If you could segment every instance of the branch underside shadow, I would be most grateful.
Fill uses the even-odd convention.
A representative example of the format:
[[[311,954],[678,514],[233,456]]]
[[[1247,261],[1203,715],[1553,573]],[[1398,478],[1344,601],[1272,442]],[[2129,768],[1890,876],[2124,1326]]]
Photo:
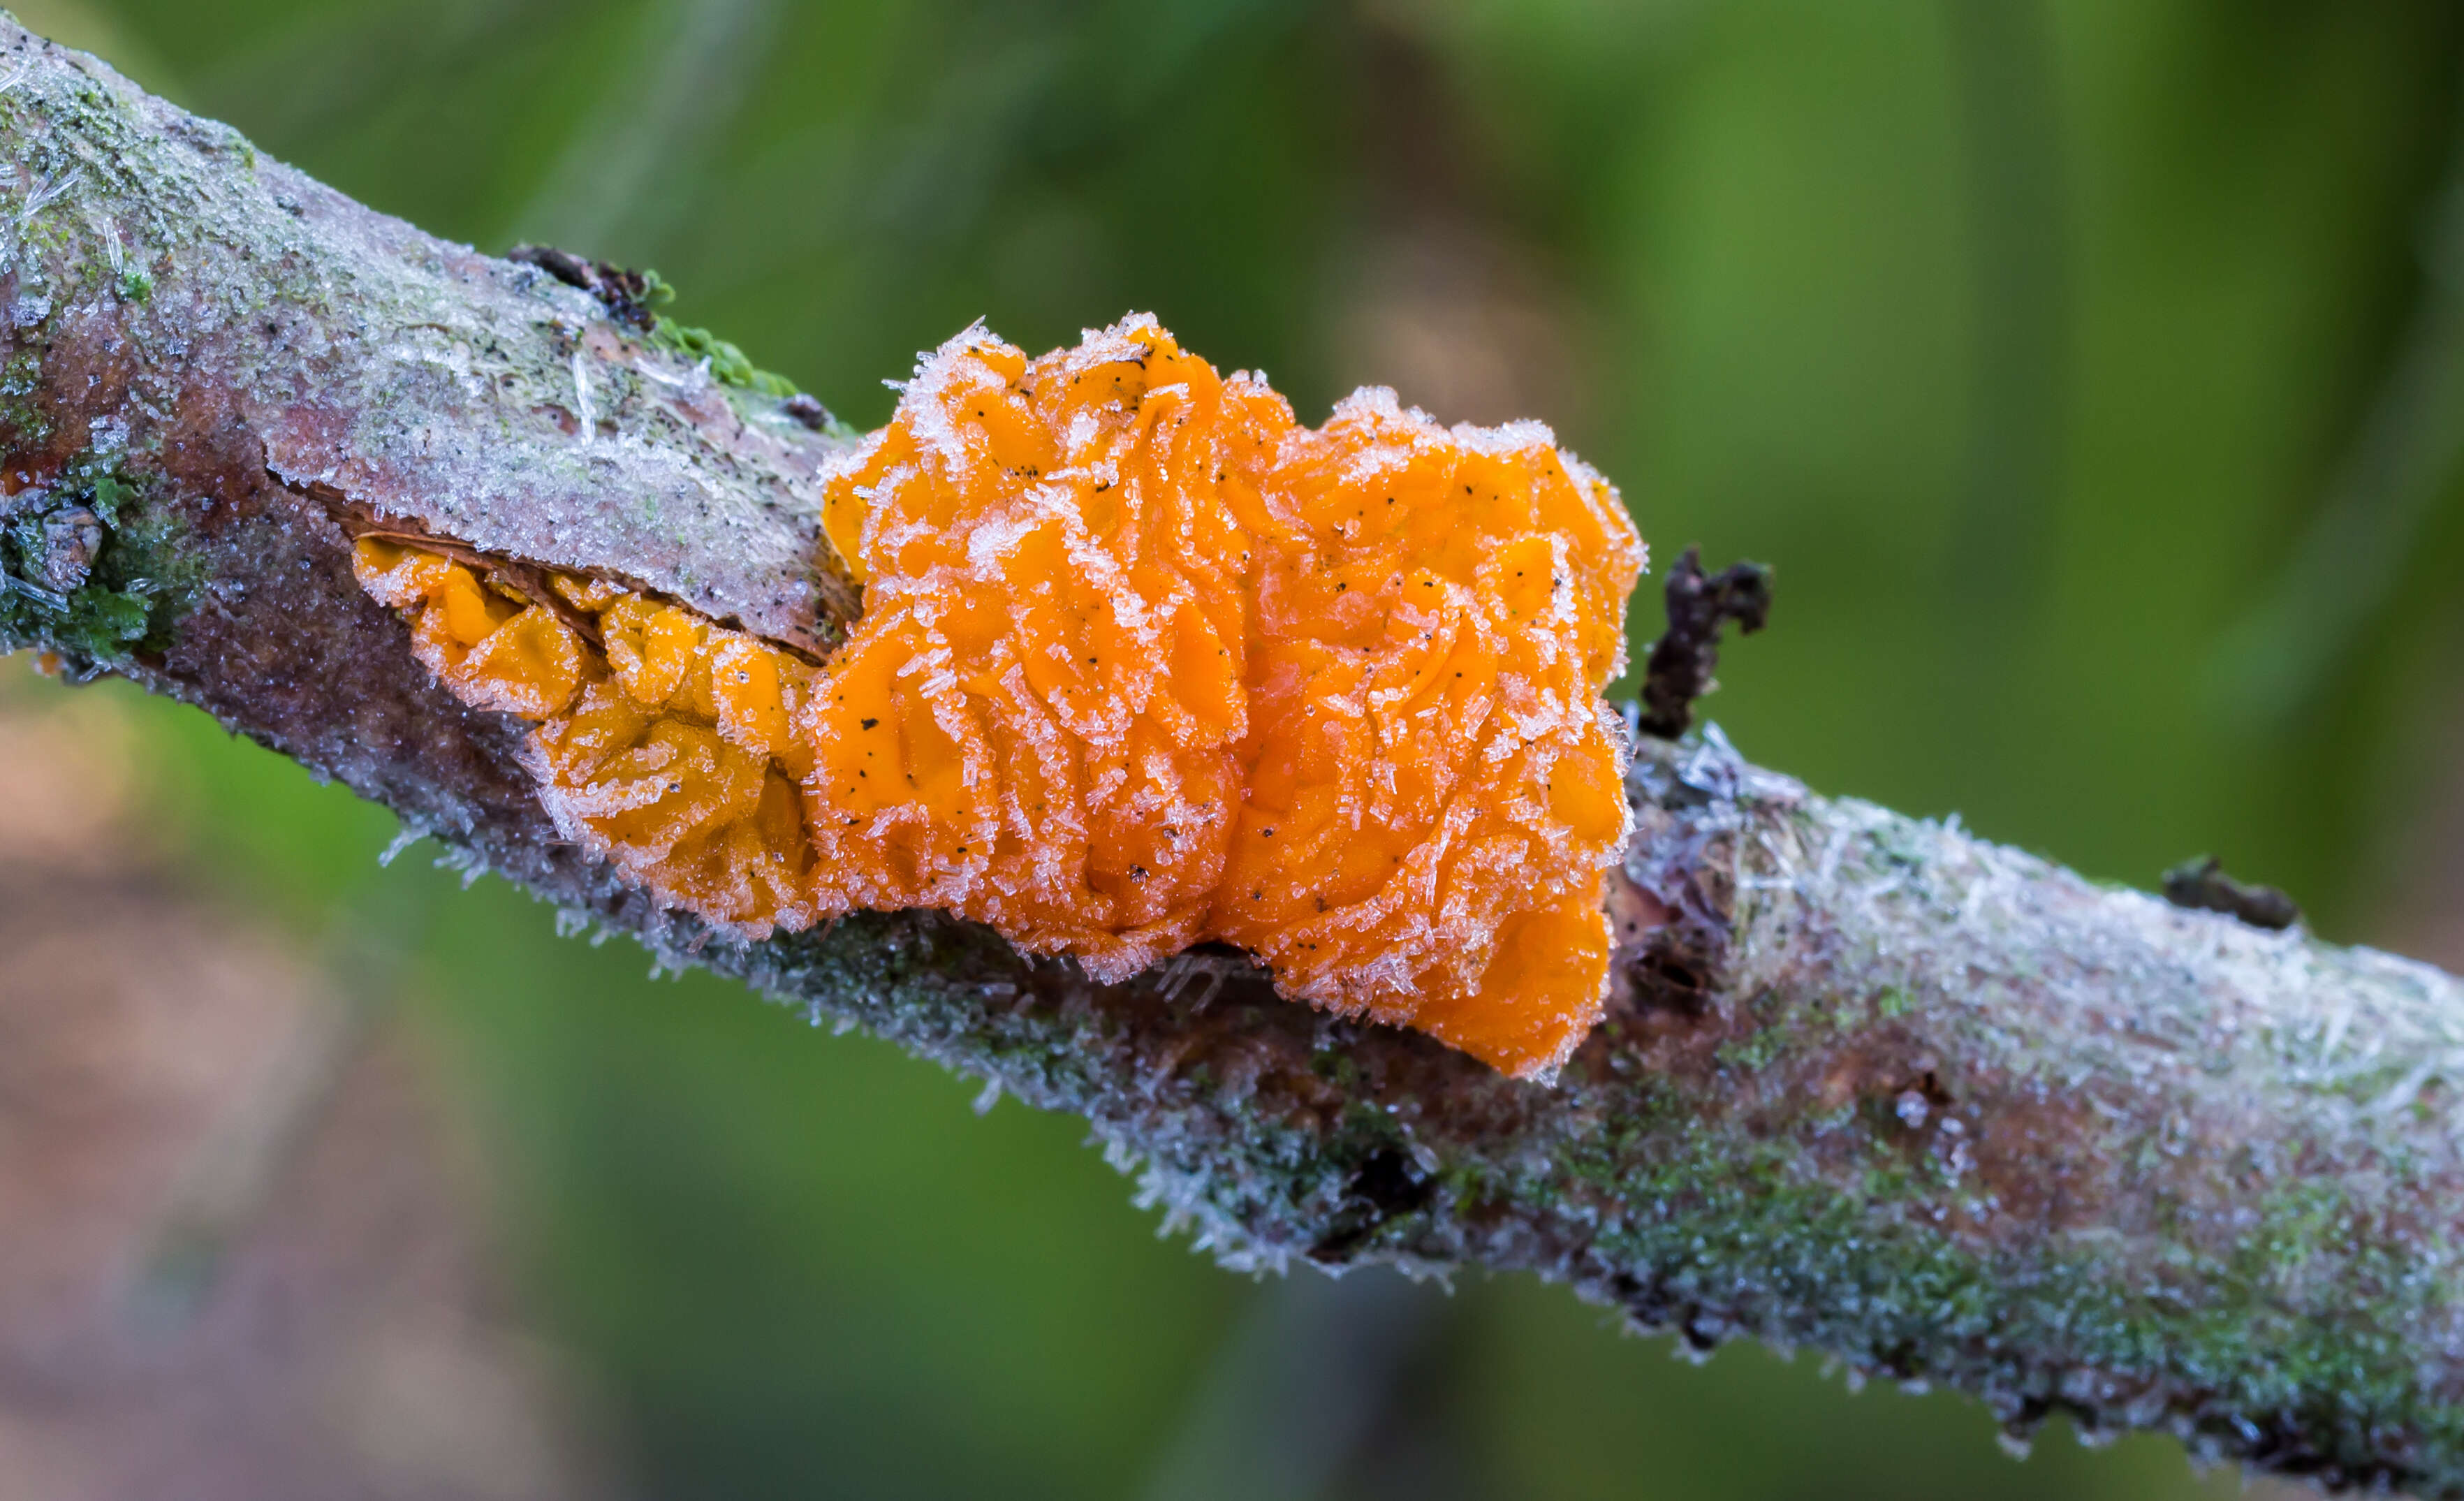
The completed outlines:
[[[1285,1001],[1241,954],[1201,949],[1111,987],[936,914],[872,915],[748,946],[654,906],[553,830],[516,759],[523,725],[463,707],[412,659],[403,627],[351,581],[346,519],[446,538],[495,556],[621,579],[815,653],[853,609],[847,580],[812,574],[816,472],[836,442],[785,402],[734,388],[626,332],[589,294],[370,212],[118,78],[0,20],[0,525],[72,538],[74,555],[0,550],[0,637],[187,700],[573,915],[831,1021],[859,1024],[1039,1106],[1082,1115],[1169,1218],[1229,1265],[1528,1269],[1704,1348],[1740,1334],[1833,1352],[1855,1369],[1975,1392],[2019,1435],[2059,1409],[2091,1432],[2155,1426],[2210,1455],[2353,1483],[2464,1495],[2464,987],[2434,969],[2100,887],[2033,857],[1754,769],[1716,733],[1640,747],[1627,785],[1638,831],[1611,883],[1619,947],[1611,1014],[1551,1087],[1512,1082],[1419,1034],[1332,1019]]]

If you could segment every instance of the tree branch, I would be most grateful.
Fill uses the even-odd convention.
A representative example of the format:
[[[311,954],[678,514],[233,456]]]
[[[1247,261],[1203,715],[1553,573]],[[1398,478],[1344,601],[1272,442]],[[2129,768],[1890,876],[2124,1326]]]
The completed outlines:
[[[2431,968],[2101,888],[2029,856],[1755,770],[1717,735],[1640,748],[1628,784],[1639,828],[1611,893],[1621,943],[1612,1014],[1551,1088],[1512,1082],[1417,1033],[1332,1020],[1281,999],[1243,956],[1200,951],[1115,987],[933,913],[874,915],[750,946],[657,909],[552,830],[515,758],[520,724],[463,707],[412,660],[403,627],[351,581],[353,529],[413,530],[523,563],[612,575],[819,654],[853,609],[846,580],[811,575],[816,470],[833,445],[775,398],[718,384],[550,275],[442,243],[360,207],[0,17],[0,635],[191,702],[571,913],[830,1020],[859,1024],[1044,1107],[1082,1114],[1171,1220],[1228,1264],[1529,1269],[1703,1348],[1738,1334],[1834,1352],[1857,1369],[1974,1391],[2019,1435],[2059,1409],[2092,1432],[2157,1426],[2209,1454],[2352,1482],[2464,1495],[2463,986]]]

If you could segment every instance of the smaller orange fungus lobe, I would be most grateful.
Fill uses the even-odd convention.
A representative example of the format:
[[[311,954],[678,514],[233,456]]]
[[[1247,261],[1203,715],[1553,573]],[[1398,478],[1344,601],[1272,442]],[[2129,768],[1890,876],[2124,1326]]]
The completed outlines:
[[[690,611],[569,576],[551,577],[550,585],[574,611],[596,616],[605,651],[595,650],[545,604],[517,606],[453,559],[364,539],[354,550],[357,577],[375,598],[411,612],[413,651],[468,703],[542,720],[526,751],[545,806],[563,834],[602,852],[622,872],[661,898],[751,938],[811,923],[811,845],[803,831],[796,781],[810,770],[810,757],[785,728],[808,692],[813,670],[801,659],[753,637],[715,627]]]
[[[561,712],[579,687],[583,670],[582,644],[551,609],[488,586],[466,565],[441,555],[365,539],[355,549],[355,571],[362,585],[382,603],[413,611],[413,650],[423,663],[461,697],[477,707],[542,718]]]
[[[1025,950],[1074,955],[1095,978],[1117,981],[1200,940],[1228,940],[1263,957],[1284,993],[1336,1011],[1420,1028],[1519,1077],[1551,1074],[1598,1019],[1611,950],[1602,877],[1627,831],[1621,733],[1598,695],[1622,664],[1624,606],[1643,557],[1617,493],[1534,424],[1444,429],[1378,389],[1355,394],[1311,430],[1256,376],[1222,377],[1143,317],[1036,360],[975,329],[925,359],[891,421],[825,476],[823,528],[867,597],[845,646],[823,667],[671,606],[570,578],[551,581],[569,608],[596,617],[605,650],[583,641],[554,610],[508,597],[452,560],[363,541],[360,575],[372,594],[411,613],[414,650],[466,701],[536,718],[532,767],[558,823],[658,895],[751,937],[860,909],[942,908],[989,924]]]

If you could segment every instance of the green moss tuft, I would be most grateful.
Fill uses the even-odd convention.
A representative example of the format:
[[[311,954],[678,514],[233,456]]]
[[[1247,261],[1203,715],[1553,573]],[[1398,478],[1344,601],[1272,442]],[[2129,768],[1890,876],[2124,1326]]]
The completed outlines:
[[[0,441],[14,451],[32,451],[43,445],[52,435],[52,424],[37,398],[40,390],[42,348],[32,344],[20,346],[0,363]]]
[[[716,337],[706,329],[682,325],[661,315],[655,322],[650,341],[656,345],[709,364],[711,375],[721,384],[782,399],[797,394],[798,386],[781,375],[757,368],[737,345]]]
[[[40,489],[22,491],[0,506],[0,646],[42,645],[84,663],[108,666],[123,662],[133,651],[161,649],[176,605],[193,590],[198,563],[184,559],[175,523],[143,504],[140,490],[114,459],[87,450]]]
[[[723,385],[781,399],[798,394],[800,388],[788,378],[756,367],[740,347],[704,328],[685,325],[655,310],[675,300],[676,288],[653,269],[639,272],[644,290],[637,299],[642,309],[652,311],[651,344],[697,362],[707,360],[712,377]]]

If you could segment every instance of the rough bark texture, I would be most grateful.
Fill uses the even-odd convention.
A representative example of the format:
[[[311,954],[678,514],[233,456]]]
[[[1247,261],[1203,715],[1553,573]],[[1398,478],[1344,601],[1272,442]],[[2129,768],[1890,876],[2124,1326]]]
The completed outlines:
[[[1195,952],[1129,985],[1094,985],[1065,961],[1023,960],[989,932],[930,914],[877,915],[748,947],[650,905],[554,833],[512,756],[521,726],[462,707],[412,661],[402,625],[351,583],[343,519],[424,529],[518,559],[619,575],[809,650],[825,650],[847,607],[844,582],[805,571],[815,533],[811,474],[832,440],[637,342],[581,292],[368,211],[0,18],[0,490],[3,634],[190,701],[592,924],[631,932],[667,959],[729,973],[819,1019],[864,1026],[1041,1106],[1082,1114],[1168,1214],[1228,1263],[1527,1268],[1705,1347],[1739,1334],[1832,1352],[1857,1369],[1976,1392],[2020,1435],[2058,1409],[2091,1431],[2163,1427],[2205,1453],[2349,1482],[2464,1495],[2463,986],[2431,968],[2099,887],[2029,856],[1750,768],[1717,736],[1643,747],[1629,783],[1639,824],[1611,899],[1622,940],[1612,1014],[1552,1088],[1511,1082],[1418,1034],[1335,1021],[1282,1000],[1239,955]],[[82,497],[99,517],[99,549],[55,524]]]

